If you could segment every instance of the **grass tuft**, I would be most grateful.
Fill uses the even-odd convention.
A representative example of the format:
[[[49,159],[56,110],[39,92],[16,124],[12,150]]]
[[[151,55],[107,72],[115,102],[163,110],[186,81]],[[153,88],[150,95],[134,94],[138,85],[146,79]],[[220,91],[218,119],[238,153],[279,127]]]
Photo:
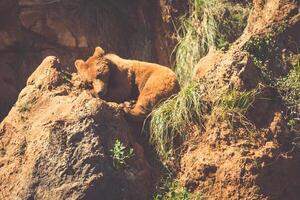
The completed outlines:
[[[209,48],[218,48],[226,50],[231,42],[235,41],[241,34],[246,25],[246,19],[249,11],[248,7],[243,7],[239,4],[234,4],[224,0],[190,0],[190,10],[186,15],[180,18],[180,24],[177,30],[177,39],[178,43],[174,51],[176,51],[176,66],[175,70],[179,77],[180,83],[183,85],[189,83],[195,71],[195,66],[198,61],[208,53]]]
[[[154,146],[157,152],[162,159],[165,164],[174,159],[175,147],[175,140],[179,138],[184,138],[191,130],[193,125],[197,125],[199,127],[203,127],[204,114],[208,108],[208,104],[204,101],[203,89],[199,82],[193,82],[183,88],[177,95],[172,97],[160,104],[157,108],[153,110],[151,114],[150,131],[150,141]]]

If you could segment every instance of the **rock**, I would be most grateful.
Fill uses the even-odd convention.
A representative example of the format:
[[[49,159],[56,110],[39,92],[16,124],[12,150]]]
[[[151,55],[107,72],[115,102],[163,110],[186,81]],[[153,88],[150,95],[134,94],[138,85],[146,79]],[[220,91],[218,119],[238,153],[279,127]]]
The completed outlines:
[[[123,113],[115,103],[108,103],[93,97],[86,91],[81,91],[73,74],[73,78],[61,71],[61,66],[58,58],[52,56],[45,59],[28,80],[27,85],[21,92],[15,105],[0,126],[0,199],[147,199],[151,190],[151,171],[139,146],[131,135],[128,125],[124,118]],[[120,169],[114,167],[110,151],[114,146],[117,139],[128,149],[135,148],[135,156],[127,161],[127,165]]]

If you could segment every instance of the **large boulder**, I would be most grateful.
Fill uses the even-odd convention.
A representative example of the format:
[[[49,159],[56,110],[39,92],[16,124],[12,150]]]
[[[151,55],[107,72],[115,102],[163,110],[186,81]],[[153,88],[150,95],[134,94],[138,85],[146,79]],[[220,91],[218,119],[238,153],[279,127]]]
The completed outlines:
[[[131,135],[130,129],[117,104],[105,102],[97,98],[92,97],[89,93],[83,90],[75,74],[72,76],[63,72],[58,59],[54,55],[46,58],[28,80],[27,85],[21,92],[16,103],[8,115],[3,121],[0,126],[0,199],[147,199],[151,190],[151,171],[148,164],[143,155],[143,151]],[[122,167],[115,167],[111,152],[118,139],[125,148],[125,154],[130,148],[134,148],[134,156],[128,158]]]

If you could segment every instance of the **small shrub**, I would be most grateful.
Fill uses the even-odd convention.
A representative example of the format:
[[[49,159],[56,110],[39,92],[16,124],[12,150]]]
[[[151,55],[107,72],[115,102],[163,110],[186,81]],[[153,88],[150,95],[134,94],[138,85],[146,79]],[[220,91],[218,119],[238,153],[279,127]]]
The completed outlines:
[[[273,55],[274,55],[276,50],[278,50],[278,48],[276,46],[276,42],[274,39],[273,35],[269,35],[263,37],[259,36],[256,36],[252,38],[247,42],[243,48],[243,49],[251,54],[257,59],[264,62],[268,59]]]
[[[182,186],[176,181],[166,181],[162,188],[163,192],[161,194],[157,194],[154,196],[154,200],[188,200],[192,199],[192,196],[190,192],[186,188]],[[201,198],[196,198],[197,200]]]
[[[271,32],[265,35],[258,35],[253,37],[243,46],[243,50],[249,52],[252,56],[254,63],[261,71],[262,78],[271,86],[273,86],[276,84],[271,68],[278,67],[282,66],[281,53],[280,49],[277,43],[278,43],[281,34],[284,33],[287,28],[287,22],[283,21],[285,22],[279,24],[273,25]]]
[[[288,124],[288,126],[292,127],[296,125],[296,120],[292,119],[290,119],[287,124]]]
[[[287,28],[287,23],[285,20],[284,22],[277,24],[273,25],[272,30],[271,32],[266,35],[262,36],[258,35],[253,37],[244,45],[243,50],[247,51],[259,60],[264,62],[269,59],[278,54],[279,54],[279,48],[277,44],[277,42],[278,36],[284,33]]]
[[[279,79],[278,78],[277,84],[278,88],[281,93],[283,99],[288,106],[291,106],[296,105],[300,103],[300,59],[297,64],[295,66],[289,73],[286,77]]]
[[[300,91],[300,60],[298,60],[298,61],[294,67],[289,73],[287,76],[277,80],[277,85],[276,85],[282,98],[288,109],[287,117],[289,121],[289,125],[291,126],[295,126],[297,119],[300,120]]]
[[[273,86],[275,82],[273,81],[275,81],[272,75],[270,70],[268,68],[267,64],[263,61],[260,60],[253,56],[252,55],[253,62],[255,66],[259,69],[261,73],[260,75],[261,77],[268,85]]]
[[[165,101],[152,111],[151,115],[150,130],[150,141],[154,146],[157,152],[162,158],[166,162],[171,161],[174,157],[175,146],[174,144],[175,138],[184,138],[188,134],[194,124],[199,127],[203,127],[204,114],[208,108],[207,102],[205,102],[204,97],[203,89],[201,83],[197,82],[193,82],[183,88],[177,95],[172,97]]]
[[[113,149],[110,150],[111,156],[113,160],[113,165],[117,170],[124,168],[127,164],[128,159],[132,158],[134,155],[133,149],[132,148],[128,149],[122,144],[120,140],[116,140],[114,145]]]

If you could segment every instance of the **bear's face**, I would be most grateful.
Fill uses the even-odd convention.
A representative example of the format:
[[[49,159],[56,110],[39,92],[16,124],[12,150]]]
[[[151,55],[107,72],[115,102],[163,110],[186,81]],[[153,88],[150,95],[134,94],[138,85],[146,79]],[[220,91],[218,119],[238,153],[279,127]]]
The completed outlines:
[[[93,56],[89,58],[86,62],[82,60],[76,60],[75,63],[76,69],[82,80],[82,81],[90,83],[93,87],[94,92],[100,97],[104,97],[107,93],[107,87],[109,79],[110,74],[110,70],[108,64],[104,58],[104,51],[99,47],[97,47]]]

